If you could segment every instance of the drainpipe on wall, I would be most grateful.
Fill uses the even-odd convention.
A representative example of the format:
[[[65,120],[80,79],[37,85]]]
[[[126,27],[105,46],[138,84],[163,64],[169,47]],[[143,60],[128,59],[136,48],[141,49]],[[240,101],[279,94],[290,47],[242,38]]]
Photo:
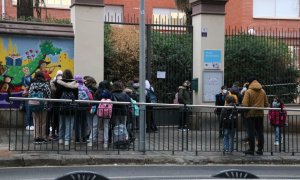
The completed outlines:
[[[2,20],[5,19],[5,0],[2,0]]]

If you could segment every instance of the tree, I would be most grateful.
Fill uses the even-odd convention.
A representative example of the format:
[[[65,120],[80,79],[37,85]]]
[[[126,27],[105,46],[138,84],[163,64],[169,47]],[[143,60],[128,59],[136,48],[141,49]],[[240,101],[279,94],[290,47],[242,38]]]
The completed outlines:
[[[17,3],[17,17],[18,19],[21,18],[21,17],[26,19],[34,17],[33,16],[33,0],[18,0]]]
[[[179,10],[183,11],[186,15],[186,25],[192,25],[192,10],[191,6],[189,2],[189,0],[175,0],[176,5]]]
[[[255,75],[257,77],[271,99],[275,95],[279,96],[284,101],[288,103],[292,102],[295,97],[296,82],[299,75],[293,59],[290,52],[288,45],[281,39],[274,37],[257,36],[245,34],[239,34],[241,35],[228,36],[226,37],[225,50],[225,84],[230,87],[234,81],[240,81],[245,82],[248,76]]]

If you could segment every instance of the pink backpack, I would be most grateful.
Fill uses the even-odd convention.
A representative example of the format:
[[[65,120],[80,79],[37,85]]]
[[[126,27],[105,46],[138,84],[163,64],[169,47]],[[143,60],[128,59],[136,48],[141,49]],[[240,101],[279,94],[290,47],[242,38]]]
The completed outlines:
[[[100,118],[109,119],[113,116],[112,115],[113,104],[108,102],[113,102],[109,99],[103,99],[105,98],[101,99],[101,103],[98,105],[97,114]]]

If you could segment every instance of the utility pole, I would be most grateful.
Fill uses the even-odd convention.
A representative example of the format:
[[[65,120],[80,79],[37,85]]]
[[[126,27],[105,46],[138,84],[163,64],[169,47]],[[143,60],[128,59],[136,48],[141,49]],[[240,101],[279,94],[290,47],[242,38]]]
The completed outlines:
[[[145,101],[145,7],[144,0],[140,0],[140,23],[139,21],[140,29],[140,42],[139,47],[140,51],[139,56],[139,78],[140,94],[139,96],[140,102],[144,103]],[[146,110],[145,105],[141,105],[140,107],[139,136],[139,151],[145,151],[145,124]]]

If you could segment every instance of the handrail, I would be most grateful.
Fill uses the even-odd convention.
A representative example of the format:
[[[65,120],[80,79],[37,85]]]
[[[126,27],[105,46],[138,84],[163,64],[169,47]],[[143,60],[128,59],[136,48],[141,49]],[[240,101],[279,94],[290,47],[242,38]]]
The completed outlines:
[[[152,106],[167,107],[181,107],[204,108],[219,108],[232,109],[234,108],[244,110],[249,110],[253,109],[258,110],[276,110],[295,111],[300,111],[300,109],[290,108],[280,108],[260,107],[251,107],[235,106],[237,107],[231,106],[225,106],[205,105],[191,105],[177,104],[157,103],[152,103],[138,102],[135,104],[140,105]],[[85,103],[94,104],[101,103],[101,101],[97,100],[77,100],[63,99],[59,99],[39,98],[33,98],[15,97],[9,97],[9,100],[14,101],[24,101],[35,100],[39,101],[56,102],[70,102]],[[113,101],[111,102],[105,102],[107,103],[128,105],[132,104],[129,102],[119,102]]]

